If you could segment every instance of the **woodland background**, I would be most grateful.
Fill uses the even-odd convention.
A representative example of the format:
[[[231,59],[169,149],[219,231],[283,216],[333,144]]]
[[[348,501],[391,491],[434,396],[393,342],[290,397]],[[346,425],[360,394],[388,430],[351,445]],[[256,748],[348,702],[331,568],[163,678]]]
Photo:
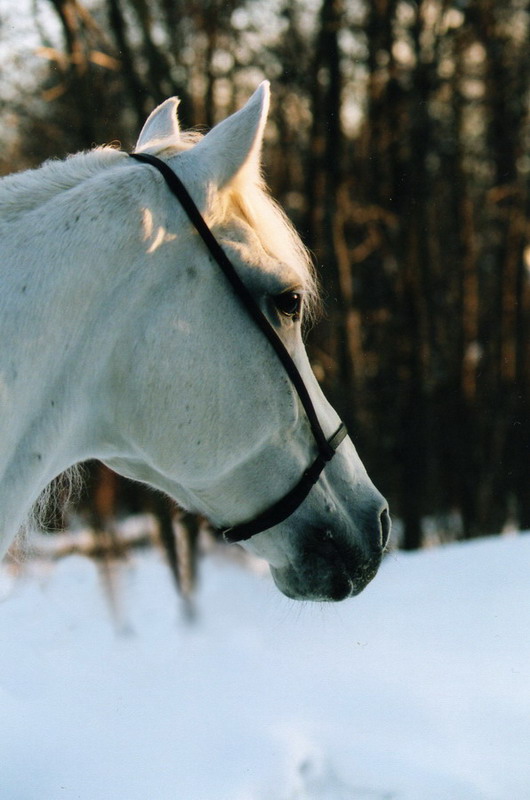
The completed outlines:
[[[530,529],[529,455],[530,451],[530,249],[528,216],[530,196],[530,3],[526,0],[216,0],[32,0],[25,11],[1,0],[0,174],[37,165],[46,158],[116,140],[130,149],[149,111],[171,94],[181,97],[180,116],[185,127],[209,127],[240,106],[264,76],[272,81],[273,106],[267,132],[265,159],[267,182],[316,256],[327,312],[307,336],[312,362],[330,400],[345,419],[372,479],[389,500],[394,517],[403,522],[401,545],[412,550],[426,541],[433,522],[441,538],[464,538],[497,532],[508,524]],[[173,509],[93,464],[85,505],[95,517],[153,506],[169,519]]]

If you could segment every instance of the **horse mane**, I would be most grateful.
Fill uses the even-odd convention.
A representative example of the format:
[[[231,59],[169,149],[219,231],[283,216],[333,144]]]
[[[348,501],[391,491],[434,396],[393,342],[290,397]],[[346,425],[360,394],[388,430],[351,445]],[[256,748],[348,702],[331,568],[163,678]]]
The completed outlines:
[[[59,194],[76,186],[81,182],[93,178],[103,169],[116,162],[125,155],[112,147],[106,146],[72,155],[63,160],[51,159],[45,162],[39,167],[3,177],[0,182],[0,206],[3,220],[12,222],[26,213],[36,209]]]
[[[269,194],[262,179],[243,170],[225,190],[217,191],[209,204],[208,221],[211,227],[227,225],[234,216],[244,220],[256,233],[266,251],[282,263],[291,264],[303,277],[306,296],[306,321],[315,317],[319,307],[319,296],[318,283],[312,259],[286,215]],[[50,159],[37,168],[6,176],[0,180],[0,204],[2,223],[11,223],[53,199],[57,195],[97,176],[126,158],[127,154],[113,146],[106,145],[69,156],[65,159]],[[194,146],[203,137],[199,132],[190,131],[181,133],[177,142],[161,148],[157,155],[169,158]]]

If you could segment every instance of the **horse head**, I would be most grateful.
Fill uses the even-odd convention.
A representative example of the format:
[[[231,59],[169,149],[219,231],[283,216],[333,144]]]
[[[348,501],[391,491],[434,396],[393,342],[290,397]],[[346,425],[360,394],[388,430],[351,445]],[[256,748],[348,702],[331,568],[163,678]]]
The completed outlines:
[[[117,471],[166,491],[186,508],[204,514],[216,527],[233,527],[259,516],[295,486],[315,457],[315,443],[306,409],[273,348],[227,280],[155,170],[130,163],[142,180],[143,251],[150,275],[156,274],[152,295],[138,325],[142,332],[141,348],[136,341],[127,370],[126,393],[116,402],[122,419],[127,419],[124,450],[105,460]],[[331,437],[340,422],[313,376],[300,330],[315,301],[316,283],[305,249],[285,217],[265,191],[260,172],[260,156],[269,100],[268,84],[263,83],[243,108],[198,140],[180,132],[176,115],[177,99],[169,99],[151,114],[138,139],[136,153],[157,156],[181,179],[256,306],[282,344],[300,376],[325,437]],[[280,591],[296,599],[339,600],[360,592],[377,571],[390,530],[387,503],[372,484],[349,437],[344,439],[303,502],[284,519],[244,540],[243,547],[267,560]],[[124,376],[122,348],[118,371]]]

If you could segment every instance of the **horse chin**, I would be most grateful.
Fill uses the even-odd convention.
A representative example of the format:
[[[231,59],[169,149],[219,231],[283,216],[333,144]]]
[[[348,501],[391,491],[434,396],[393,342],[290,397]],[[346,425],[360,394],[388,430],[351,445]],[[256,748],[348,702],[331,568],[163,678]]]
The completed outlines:
[[[367,559],[355,559],[352,567],[352,558],[343,560],[326,558],[319,554],[312,557],[304,556],[285,567],[280,568],[269,566],[277,588],[290,599],[327,602],[337,602],[359,594],[376,575],[381,559],[379,554]]]
[[[294,569],[279,570],[270,566],[271,573],[278,589],[288,598],[294,600],[321,602],[336,602],[349,598],[353,593],[353,585],[346,577],[337,581],[329,582],[326,586],[322,580],[309,582],[303,581]]]

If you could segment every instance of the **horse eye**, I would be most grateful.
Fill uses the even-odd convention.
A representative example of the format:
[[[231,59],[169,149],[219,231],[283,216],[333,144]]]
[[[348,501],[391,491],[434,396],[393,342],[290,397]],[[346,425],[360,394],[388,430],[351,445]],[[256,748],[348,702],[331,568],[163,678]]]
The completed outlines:
[[[302,296],[299,292],[289,291],[275,296],[273,299],[277,310],[283,315],[294,319],[300,316],[302,304]]]

